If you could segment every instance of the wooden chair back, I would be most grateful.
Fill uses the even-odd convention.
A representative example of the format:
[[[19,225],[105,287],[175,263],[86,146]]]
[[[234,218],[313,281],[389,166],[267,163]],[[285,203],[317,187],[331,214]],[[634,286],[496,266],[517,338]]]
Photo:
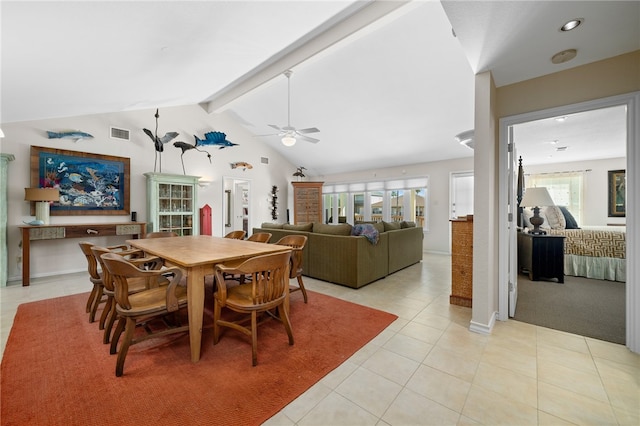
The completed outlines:
[[[247,238],[247,241],[251,241],[264,243],[268,243],[272,235],[271,233],[261,232],[259,233],[255,233],[251,235],[251,236]]]
[[[280,239],[276,244],[281,245],[285,245],[293,248],[291,253],[290,278],[294,278],[298,281],[298,286],[292,286],[290,289],[291,292],[298,291],[302,291],[304,302],[307,303],[308,299],[307,293],[302,279],[303,265],[302,266],[303,256],[303,250],[307,241],[307,236],[303,235],[289,235]]]
[[[236,231],[232,231],[225,235],[224,238],[237,239],[244,239],[245,235],[246,235],[246,231],[242,230],[234,230]]]

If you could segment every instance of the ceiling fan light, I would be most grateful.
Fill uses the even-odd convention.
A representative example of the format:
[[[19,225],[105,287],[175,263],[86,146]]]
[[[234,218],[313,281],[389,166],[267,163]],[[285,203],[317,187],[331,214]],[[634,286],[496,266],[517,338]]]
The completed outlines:
[[[288,135],[285,135],[281,140],[284,145],[289,147],[295,145],[296,141],[296,138],[292,136]]]

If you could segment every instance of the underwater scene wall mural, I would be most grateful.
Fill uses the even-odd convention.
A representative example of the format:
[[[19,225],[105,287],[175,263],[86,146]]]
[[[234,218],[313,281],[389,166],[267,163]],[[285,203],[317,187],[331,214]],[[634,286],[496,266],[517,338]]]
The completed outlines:
[[[127,158],[31,146],[31,187],[56,188],[60,190],[60,200],[51,205],[51,215],[129,215],[129,186],[130,160]]]

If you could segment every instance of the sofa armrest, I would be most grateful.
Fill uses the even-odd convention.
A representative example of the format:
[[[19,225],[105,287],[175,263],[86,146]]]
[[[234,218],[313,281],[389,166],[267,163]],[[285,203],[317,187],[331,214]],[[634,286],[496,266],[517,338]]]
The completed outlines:
[[[405,228],[385,232],[389,237],[388,265],[390,274],[421,261],[423,256],[423,241],[424,235],[422,227],[413,227],[411,228]]]

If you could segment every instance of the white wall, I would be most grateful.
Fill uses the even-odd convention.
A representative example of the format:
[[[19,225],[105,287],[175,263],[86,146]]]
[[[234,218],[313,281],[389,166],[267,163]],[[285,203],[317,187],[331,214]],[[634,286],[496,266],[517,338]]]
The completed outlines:
[[[2,152],[15,155],[16,160],[9,164],[8,190],[8,281],[21,281],[21,265],[17,262],[21,252],[21,238],[18,226],[33,219],[30,215],[29,204],[24,201],[24,188],[30,187],[30,145],[130,158],[131,166],[130,199],[131,211],[136,211],[140,222],[147,220],[145,172],[154,171],[155,146],[142,129],[155,130],[155,109],[3,124],[2,129],[5,134],[2,144]],[[229,148],[204,147],[213,155],[211,165],[205,154],[191,150],[184,154],[186,174],[206,177],[213,182],[207,187],[200,188],[198,195],[199,207],[209,204],[212,209],[213,235],[222,236],[222,210],[223,176],[236,177],[250,180],[252,213],[249,229],[271,219],[269,197],[272,185],[278,185],[282,202],[279,208],[280,217],[286,217],[289,183],[296,168],[274,150],[254,137],[224,114],[208,114],[198,105],[160,109],[158,135],[174,130],[180,134],[175,140],[194,144],[194,134],[201,138],[207,131],[221,131],[227,134],[227,139],[240,145]],[[36,277],[74,272],[86,269],[86,264],[78,246],[79,239],[36,241],[31,244],[31,276]],[[97,216],[51,216],[51,223],[105,223],[129,221],[129,216]],[[181,150],[172,146],[173,141],[166,145],[162,158],[162,173],[183,174],[180,158]],[[92,134],[94,138],[75,142],[69,139],[47,139],[46,131],[80,130]],[[109,138],[109,126],[129,129],[132,134],[129,142]],[[101,237],[90,240],[105,245],[123,242],[126,238],[116,237]],[[253,170],[230,169],[230,162],[244,161],[253,165]],[[268,157],[269,165],[261,164],[261,157]]]
[[[624,224],[626,217],[608,217],[608,170],[622,170],[626,168],[626,157],[621,158],[607,159],[592,161],[583,161],[566,163],[533,165],[529,166],[523,165],[525,175],[539,173],[548,173],[566,171],[591,170],[584,174],[584,206],[582,223],[577,224],[580,226],[604,226],[608,224]]]
[[[420,177],[427,176],[428,180],[427,208],[426,212],[428,228],[425,232],[423,244],[424,250],[429,252],[450,253],[450,230],[449,213],[450,193],[449,189],[451,172],[473,171],[473,157],[407,165],[399,167],[394,167],[315,177],[311,180],[322,181],[328,184],[335,183],[360,182],[398,178]]]

